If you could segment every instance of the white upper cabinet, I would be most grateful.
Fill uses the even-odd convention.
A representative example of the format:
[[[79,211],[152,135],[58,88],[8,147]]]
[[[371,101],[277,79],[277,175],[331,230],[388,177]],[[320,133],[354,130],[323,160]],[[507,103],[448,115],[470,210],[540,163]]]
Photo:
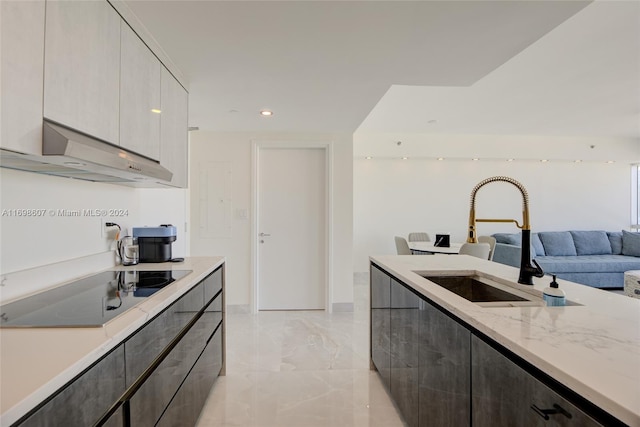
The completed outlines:
[[[121,18],[106,1],[57,1],[47,0],[46,15],[44,85],[44,117],[51,120],[114,144],[119,144],[120,44]]]
[[[160,164],[173,172],[172,186],[183,188],[187,187],[188,126],[188,95],[186,91],[170,73],[163,66],[161,75],[162,87],[161,141]]]
[[[156,160],[160,159],[161,88],[161,63],[127,24],[123,22],[121,30],[121,65],[120,88],[120,143],[122,147]]]
[[[29,154],[39,155],[42,151],[42,118],[45,5],[43,1],[0,1],[0,27],[1,53],[0,57],[1,77],[0,89],[1,97],[1,124],[0,144],[2,148]]]

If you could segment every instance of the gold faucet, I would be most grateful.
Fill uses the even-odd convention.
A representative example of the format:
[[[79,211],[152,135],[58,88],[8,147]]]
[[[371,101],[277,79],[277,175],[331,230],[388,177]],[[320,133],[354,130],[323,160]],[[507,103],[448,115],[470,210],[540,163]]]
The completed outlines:
[[[471,193],[471,198],[469,220],[469,229],[467,243],[477,243],[476,230],[476,222],[484,222],[515,223],[518,228],[522,230],[520,273],[518,283],[530,285],[533,285],[533,276],[538,277],[544,276],[544,272],[537,262],[531,259],[531,243],[528,200],[528,195],[526,190],[522,184],[516,180],[512,178],[504,176],[495,176],[483,180],[474,187]],[[476,219],[475,214],[475,201],[477,193],[482,187],[490,183],[499,181],[509,183],[517,187],[521,193],[523,200],[523,218],[521,226],[516,219]],[[532,261],[536,266],[531,265]]]

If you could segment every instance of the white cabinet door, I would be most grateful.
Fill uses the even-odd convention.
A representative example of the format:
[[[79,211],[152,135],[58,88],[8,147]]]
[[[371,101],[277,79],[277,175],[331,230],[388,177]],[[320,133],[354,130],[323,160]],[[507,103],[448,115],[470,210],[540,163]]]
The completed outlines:
[[[119,144],[119,92],[120,58],[120,17],[106,1],[56,1],[48,0],[46,14],[44,86],[44,117],[114,144]]]
[[[187,188],[187,166],[188,144],[188,93],[166,69],[162,66],[162,85],[161,144],[160,163],[174,174],[170,185],[183,188]]]
[[[120,143],[122,147],[156,160],[160,160],[161,87],[160,80],[162,64],[127,24],[123,22],[121,30],[121,65],[120,88]]]
[[[43,69],[45,17],[45,1],[24,2],[14,1],[0,1],[1,79],[0,91],[1,95],[1,148],[37,155],[42,154],[42,127]]]

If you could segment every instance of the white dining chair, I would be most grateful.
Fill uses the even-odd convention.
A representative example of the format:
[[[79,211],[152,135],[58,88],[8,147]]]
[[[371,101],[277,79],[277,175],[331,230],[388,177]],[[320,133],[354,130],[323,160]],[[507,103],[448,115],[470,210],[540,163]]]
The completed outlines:
[[[428,233],[424,232],[413,232],[408,234],[408,241],[410,242],[423,241],[431,241],[429,236]]]
[[[491,249],[489,243],[464,243],[461,247],[459,254],[464,254],[488,260],[489,258],[489,254]]]
[[[477,239],[479,244],[480,243],[488,243],[490,246],[490,252],[488,258],[490,260],[494,259],[493,258],[494,251],[496,242],[496,238],[491,236],[479,236]]]
[[[407,240],[403,237],[395,236],[395,243],[398,256],[399,255],[412,255],[412,253],[408,245]]]

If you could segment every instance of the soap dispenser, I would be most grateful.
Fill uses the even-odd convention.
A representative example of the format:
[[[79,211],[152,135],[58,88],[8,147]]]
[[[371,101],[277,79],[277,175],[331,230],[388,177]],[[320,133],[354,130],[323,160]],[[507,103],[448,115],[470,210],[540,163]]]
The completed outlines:
[[[556,275],[552,275],[553,279],[549,286],[543,290],[543,299],[547,306],[565,306],[566,302],[566,296],[563,290],[559,289],[559,285],[556,280]]]

